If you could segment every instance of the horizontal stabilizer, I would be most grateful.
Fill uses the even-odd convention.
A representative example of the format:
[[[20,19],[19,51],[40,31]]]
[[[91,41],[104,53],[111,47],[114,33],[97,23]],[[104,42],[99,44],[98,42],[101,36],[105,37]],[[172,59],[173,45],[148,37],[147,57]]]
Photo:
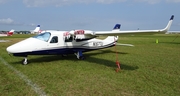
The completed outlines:
[[[130,44],[126,44],[116,43],[116,45],[121,46],[128,46],[133,47],[135,45]]]

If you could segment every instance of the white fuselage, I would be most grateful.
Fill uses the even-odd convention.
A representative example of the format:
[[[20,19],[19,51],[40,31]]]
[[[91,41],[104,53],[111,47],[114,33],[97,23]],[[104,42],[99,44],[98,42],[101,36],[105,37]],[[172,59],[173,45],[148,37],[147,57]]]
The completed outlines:
[[[80,50],[84,52],[98,49],[105,48],[109,47],[114,46],[115,42],[117,41],[118,37],[110,36],[109,36],[104,40],[97,39],[93,38],[91,38],[88,40],[78,39],[80,40],[74,39],[76,37],[71,37],[67,38],[64,35],[65,32],[61,31],[52,31],[50,32],[47,32],[43,35],[42,36],[43,38],[39,37],[42,35],[40,35],[36,37],[32,37],[24,40],[8,47],[7,50],[8,52],[18,56],[34,55],[38,55],[45,54],[43,55],[54,54],[70,54],[75,53],[75,52]],[[49,37],[48,33],[51,35]],[[45,36],[48,35],[47,37]]]

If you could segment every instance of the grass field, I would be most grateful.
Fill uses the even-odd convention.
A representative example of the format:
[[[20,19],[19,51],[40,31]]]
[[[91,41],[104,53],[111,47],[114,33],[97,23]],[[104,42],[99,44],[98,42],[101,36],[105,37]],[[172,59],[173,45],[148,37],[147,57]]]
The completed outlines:
[[[0,95],[3,96],[26,96],[38,96],[39,94],[33,90],[31,86],[26,83],[23,79],[19,77],[17,72],[8,67],[5,63],[9,64],[11,66],[23,74],[34,83],[38,85],[48,96],[93,96],[180,96],[180,35],[174,34],[157,34],[151,35],[143,34],[133,35],[127,34],[129,35],[120,35],[119,43],[126,43],[135,45],[134,47],[116,46],[117,51],[118,55],[118,59],[121,65],[121,69],[118,73],[114,72],[117,67],[115,63],[116,59],[115,47],[83,53],[87,58],[84,60],[77,60],[75,55],[68,55],[67,57],[55,56],[29,56],[28,58],[30,63],[27,65],[22,65],[20,61],[24,58],[9,56],[6,51],[6,48],[12,44],[24,39],[33,35],[14,35],[10,37],[0,37],[0,39],[6,40],[10,40],[12,42],[0,43],[0,63]],[[156,39],[160,40],[158,44],[155,43]]]

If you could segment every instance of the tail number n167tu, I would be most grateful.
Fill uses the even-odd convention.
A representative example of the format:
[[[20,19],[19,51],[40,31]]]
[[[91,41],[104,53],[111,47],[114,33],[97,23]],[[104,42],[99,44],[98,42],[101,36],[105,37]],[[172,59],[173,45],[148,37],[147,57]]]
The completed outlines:
[[[93,46],[103,46],[103,42],[93,42]]]

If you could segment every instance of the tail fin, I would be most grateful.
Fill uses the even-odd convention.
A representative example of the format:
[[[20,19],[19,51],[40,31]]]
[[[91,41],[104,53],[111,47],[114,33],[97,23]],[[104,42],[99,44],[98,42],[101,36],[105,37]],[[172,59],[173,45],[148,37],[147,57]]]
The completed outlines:
[[[114,30],[120,30],[121,25],[120,24],[116,24],[113,29]]]
[[[172,24],[174,17],[174,15],[172,15],[167,25],[164,29],[160,30],[162,32],[168,32],[168,31],[170,28]]]
[[[8,33],[7,31],[7,36],[12,36],[14,32],[13,28],[12,31],[11,29]]]
[[[40,30],[40,25],[36,25],[38,26],[34,29],[34,32],[39,32]]]

